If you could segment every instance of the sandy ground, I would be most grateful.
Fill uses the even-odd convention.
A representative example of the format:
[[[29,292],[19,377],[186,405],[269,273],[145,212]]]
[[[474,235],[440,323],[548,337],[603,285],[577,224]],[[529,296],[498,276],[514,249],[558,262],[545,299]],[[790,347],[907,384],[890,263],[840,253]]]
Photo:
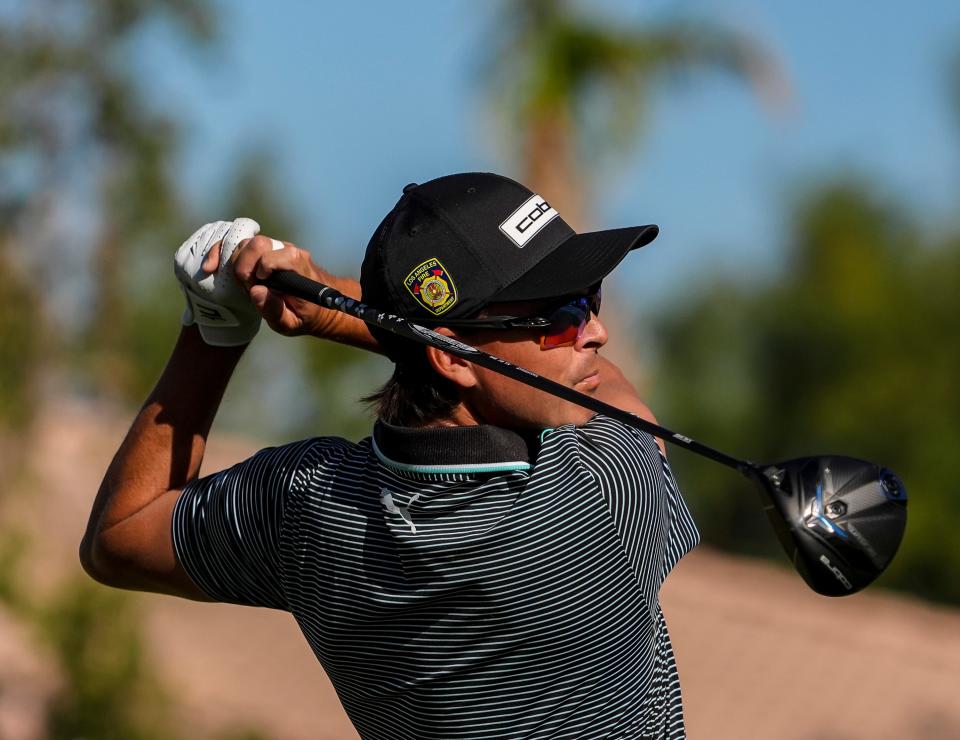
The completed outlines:
[[[876,590],[841,600],[814,595],[792,571],[767,563],[727,556],[702,548],[682,561],[664,588],[662,599],[673,637],[683,687],[689,735],[693,740],[771,738],[814,740],[960,738],[960,613]],[[180,721],[198,738],[228,726],[250,724],[262,727],[279,740],[356,737],[330,685],[290,615],[268,610],[196,603],[171,597],[139,596],[154,664],[178,701]],[[39,428],[34,477],[27,482],[25,493],[8,503],[4,515],[16,517],[38,534],[28,566],[37,588],[48,588],[79,567],[75,554],[98,483],[130,420],[100,408],[64,401],[49,409]],[[36,719],[57,682],[49,661],[11,617],[0,610],[0,739],[29,740],[43,736]],[[209,471],[223,468],[257,450],[258,444],[236,439],[213,440],[204,467]]]

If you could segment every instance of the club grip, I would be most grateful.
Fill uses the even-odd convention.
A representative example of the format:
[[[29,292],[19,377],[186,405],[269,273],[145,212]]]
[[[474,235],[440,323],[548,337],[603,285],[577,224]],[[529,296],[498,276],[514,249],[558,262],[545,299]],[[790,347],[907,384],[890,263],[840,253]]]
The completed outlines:
[[[335,290],[326,285],[306,277],[296,272],[287,270],[277,270],[261,282],[266,286],[283,293],[315,303],[319,302],[320,297],[325,291],[336,293]]]

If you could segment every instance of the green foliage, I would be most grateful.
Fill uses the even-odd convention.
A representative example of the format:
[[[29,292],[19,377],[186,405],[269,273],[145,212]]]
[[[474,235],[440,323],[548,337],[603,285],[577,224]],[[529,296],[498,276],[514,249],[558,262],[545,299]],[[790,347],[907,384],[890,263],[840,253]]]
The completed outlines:
[[[242,413],[229,411],[230,426],[265,436],[276,435],[293,437],[323,435],[337,435],[356,440],[371,433],[372,420],[358,400],[389,375],[385,361],[365,351],[310,337],[284,338],[269,336],[270,330],[264,326],[259,337],[251,346],[232,383],[231,396],[245,407]],[[229,179],[232,184],[222,211],[231,216],[247,215],[260,222],[262,233],[293,243],[309,251],[315,263],[332,272],[336,272],[322,246],[305,242],[298,216],[276,179],[275,159],[267,149],[253,149],[244,159]],[[294,400],[286,405],[272,402],[268,385],[295,385],[285,396]]]
[[[960,44],[958,48],[954,50],[949,59],[947,65],[947,96],[951,111],[954,121],[954,125],[960,126]]]
[[[77,277],[55,273],[60,263],[78,263],[77,253],[86,246],[91,250],[90,273],[93,283],[91,317],[72,338],[73,359],[100,394],[131,399],[142,389],[142,377],[155,371],[153,353],[130,353],[129,345],[142,341],[143,284],[127,279],[161,247],[168,257],[190,220],[175,190],[171,165],[180,138],[176,122],[165,112],[150,107],[130,56],[138,34],[157,19],[172,20],[176,29],[197,43],[211,39],[214,20],[206,0],[90,0],[76,5],[39,0],[32,12],[10,12],[0,24],[0,47],[5,59],[0,88],[5,103],[0,113],[0,160],[9,165],[14,176],[0,188],[0,210],[5,215],[0,239],[20,244],[19,252],[44,290],[61,293],[62,283]],[[63,221],[67,205],[82,200],[95,225],[94,232],[78,241],[52,238],[53,224]]]
[[[331,434],[355,440],[370,435],[374,416],[359,399],[375,390],[389,378],[394,366],[386,359],[361,350],[333,343],[308,340],[310,345],[307,355],[307,369],[312,379],[313,396],[316,400],[317,417],[300,430],[304,435]]]
[[[0,530],[0,604],[5,604],[16,612],[22,612],[25,606],[24,599],[17,576],[21,565],[29,548],[29,537],[24,531],[8,526]]]
[[[49,595],[39,596],[25,579],[21,567],[29,554],[30,539],[27,533],[7,526],[0,533],[0,605],[5,605],[14,616],[33,627],[33,631],[55,661],[61,687],[48,709],[46,728],[48,740],[114,740],[178,740],[189,736],[178,731],[171,722],[172,696],[151,670],[137,597],[130,593],[104,587],[81,575],[68,579]],[[271,735],[255,727],[238,726],[216,734],[217,740],[267,740]]]
[[[244,216],[253,218],[260,224],[261,232],[279,239],[301,245],[304,235],[300,217],[291,201],[286,197],[284,187],[279,180],[276,155],[268,148],[258,146],[247,150],[233,172],[228,173],[226,180],[230,185],[220,209],[223,214],[222,218],[234,218]]]
[[[28,425],[34,414],[36,402],[36,370],[39,363],[43,322],[37,298],[17,269],[8,258],[5,241],[0,233],[0,272],[4,277],[3,290],[0,290],[0,429],[21,430]]]
[[[170,704],[166,693],[150,672],[144,650],[139,617],[132,595],[98,585],[86,577],[73,577],[48,596],[40,596],[28,585],[21,568],[29,553],[29,537],[26,532],[6,526],[0,533],[0,603],[8,607],[13,615],[33,626],[38,639],[50,649],[60,675],[62,688],[52,703],[47,720],[47,737],[53,740],[79,738],[99,739],[120,738],[135,740],[175,740],[179,735],[173,732],[165,719]]]
[[[951,488],[955,451],[960,445],[960,397],[954,384],[960,375],[960,293],[960,236],[936,244],[919,229],[907,208],[878,194],[866,181],[848,178],[811,189],[794,211],[790,252],[784,273],[772,284],[716,284],[704,287],[692,302],[660,321],[662,397],[658,407],[672,426],[739,456],[765,461],[829,452],[876,460],[899,472],[912,496],[906,539],[882,583],[934,598],[960,603],[960,588],[954,576],[960,566],[960,549],[952,532],[960,522],[960,499]],[[694,504],[707,541],[746,552],[775,552],[777,548],[744,480],[686,454],[677,455],[678,474]]]
[[[66,584],[40,612],[39,619],[45,637],[56,655],[65,679],[65,689],[55,700],[49,719],[50,738],[98,738],[121,737],[133,740],[159,740],[176,737],[164,719],[169,705],[169,698],[147,670],[139,619],[130,596],[118,591],[97,586],[87,578]]]

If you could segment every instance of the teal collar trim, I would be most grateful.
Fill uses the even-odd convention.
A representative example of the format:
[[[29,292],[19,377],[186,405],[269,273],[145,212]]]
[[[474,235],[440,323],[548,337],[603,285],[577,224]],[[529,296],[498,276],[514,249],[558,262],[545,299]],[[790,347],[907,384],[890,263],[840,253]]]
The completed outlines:
[[[391,468],[405,472],[433,474],[460,474],[506,472],[511,471],[525,471],[530,469],[530,463],[523,461],[507,461],[494,463],[458,464],[414,464],[402,463],[391,459],[382,452],[374,439],[372,439],[372,448],[378,459],[385,465]]]
[[[485,473],[530,470],[539,445],[536,434],[529,439],[512,430],[489,425],[414,428],[391,425],[378,420],[373,429],[372,448],[378,459],[393,470],[417,473]]]

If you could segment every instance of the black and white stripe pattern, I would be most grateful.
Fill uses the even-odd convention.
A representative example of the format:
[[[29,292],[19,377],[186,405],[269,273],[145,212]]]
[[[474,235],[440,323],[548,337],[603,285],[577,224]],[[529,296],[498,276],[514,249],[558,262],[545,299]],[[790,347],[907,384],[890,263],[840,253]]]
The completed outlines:
[[[680,690],[672,648],[658,600],[659,587],[676,562],[698,542],[698,534],[664,457],[650,435],[597,415],[584,427],[564,426],[545,434],[535,459],[523,469],[495,473],[419,472],[386,465],[368,438],[357,444],[329,436],[265,450],[237,466],[188,485],[175,508],[173,526],[176,554],[197,584],[216,600],[290,610],[331,679],[350,718],[363,738],[448,739],[458,738],[683,738],[684,732]]]

